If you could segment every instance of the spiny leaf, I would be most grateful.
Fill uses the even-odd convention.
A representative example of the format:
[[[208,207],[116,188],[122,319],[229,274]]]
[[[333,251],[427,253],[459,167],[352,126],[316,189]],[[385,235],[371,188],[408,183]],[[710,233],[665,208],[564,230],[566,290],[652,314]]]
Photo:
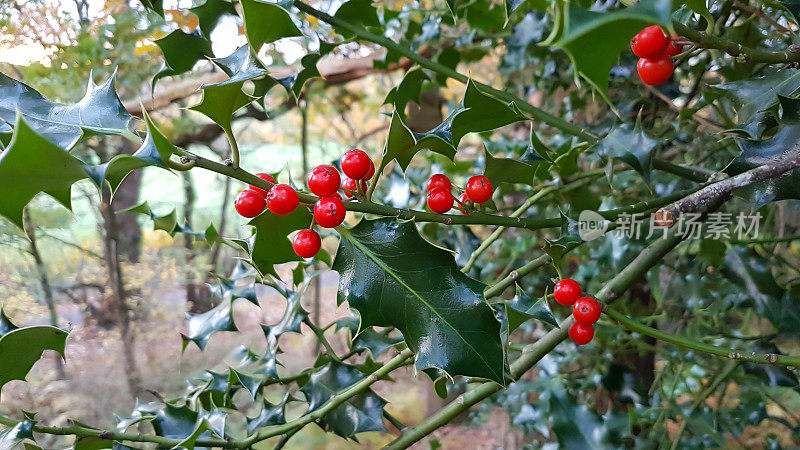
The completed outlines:
[[[222,86],[251,80],[254,84],[253,98],[262,98],[273,86],[277,84],[277,81],[268,75],[269,71],[265,68],[252,52],[250,46],[245,44],[230,55],[223,58],[212,58],[211,60],[225,72],[230,78],[227,80],[207,86]]]
[[[82,140],[93,135],[121,135],[133,140],[139,140],[128,128],[132,117],[124,107],[118,97],[114,88],[116,73],[97,86],[90,77],[85,95],[80,101],[72,105],[59,104],[48,100],[38,92],[25,84],[0,73],[0,123],[5,122],[5,131],[10,131],[11,125],[17,122],[17,112],[32,129],[63,149],[69,150]],[[0,124],[0,132],[4,127]]]
[[[455,263],[452,253],[428,243],[419,234],[414,223],[385,218],[377,220],[363,220],[351,230],[344,231],[332,269],[340,273],[338,303],[346,302],[360,313],[362,326],[394,326],[402,333],[408,346],[417,353],[416,364],[418,369],[438,368],[447,372],[452,376],[461,375],[484,378],[503,384],[506,362],[500,337],[500,325],[482,294],[484,285],[462,273]]]
[[[516,294],[514,298],[505,303],[506,314],[509,328],[508,333],[512,332],[525,322],[533,318],[537,319],[557,327],[559,326],[557,321],[553,315],[546,298],[537,299],[535,300],[524,292],[519,286],[516,286]]]
[[[752,122],[754,116],[760,112],[764,111],[778,103],[778,96],[792,96],[800,90],[800,70],[783,68],[775,69],[767,68],[763,76],[723,84],[714,86],[734,102],[733,107],[737,113],[738,124],[744,124]]]
[[[71,210],[71,187],[74,182],[87,177],[87,173],[80,161],[61,148],[34,131],[20,115],[17,121],[11,142],[8,147],[0,156],[0,214],[22,229],[23,225],[23,209],[38,192],[44,192],[56,199],[67,208]]]
[[[488,150],[485,150],[485,170],[484,175],[489,178],[494,186],[498,186],[501,182],[525,184],[533,186],[538,168],[538,163],[532,164],[513,158],[494,157]]]
[[[274,405],[262,398],[260,402],[258,402],[259,414],[253,418],[247,418],[247,431],[248,435],[251,435],[259,429],[271,425],[278,425],[286,423],[285,414],[285,403],[281,403]]]
[[[159,39],[155,40],[156,45],[161,49],[165,62],[163,67],[154,77],[152,81],[153,88],[158,80],[167,76],[174,76],[190,71],[198,61],[205,60],[206,57],[213,56],[211,46],[211,42],[197,32],[187,33],[179,29],[177,29],[167,35]]]
[[[382,415],[386,402],[369,388],[366,391],[347,400],[341,405],[323,416],[319,421],[322,427],[343,437],[349,438],[358,433],[370,431],[385,431]],[[354,367],[331,361],[312,375],[308,383],[300,389],[306,395],[309,405],[308,412],[313,412],[323,405],[335,395],[340,392],[363,379],[364,375]]]
[[[27,439],[34,440],[33,429],[35,425],[35,421],[29,420],[22,420],[14,426],[0,432],[0,449],[5,450],[11,450],[24,440]]]
[[[772,137],[759,141],[737,138],[736,141],[741,151],[725,170],[728,175],[735,175],[762,165],[800,157],[800,101],[784,97],[780,97],[783,113],[776,132]],[[752,202],[753,208],[757,209],[770,202],[791,199],[800,199],[800,170],[795,169],[787,172],[779,177],[756,183],[737,190],[736,193],[743,196]]]
[[[305,207],[299,207],[289,215],[277,215],[268,210],[247,223],[255,228],[255,235],[253,242],[249,245],[251,262],[262,274],[275,274],[274,265],[294,261],[303,260],[294,251],[287,235],[294,231],[307,228],[311,222],[311,215]]]
[[[226,15],[237,16],[237,12],[233,3],[223,0],[205,0],[204,2],[189,9],[193,13],[198,17],[200,29],[204,36],[209,37],[216,26],[220,18]]]
[[[0,339],[0,392],[5,384],[14,380],[24,380],[31,368],[41,357],[45,349],[58,352],[63,358],[66,341],[68,333],[61,329],[49,326],[34,326],[16,329],[5,334]]]
[[[622,51],[629,49],[629,40],[645,27],[655,24],[668,24],[670,20],[671,0],[641,0],[634,6],[611,12],[596,12],[573,6],[568,3],[558,4],[563,8],[568,8],[568,21],[563,33],[554,45],[563,48],[573,62],[576,71],[595,87],[608,102],[607,92],[609,73]]]
[[[250,47],[258,53],[264,43],[270,43],[285,37],[303,36],[301,32],[294,23],[288,11],[279,4],[258,0],[240,0],[246,37]]]
[[[199,104],[190,107],[189,109],[203,114],[219,125],[228,136],[233,136],[231,127],[232,117],[234,113],[243,107],[249,104],[253,99],[243,92],[242,88],[244,81],[235,82],[218,85],[207,85],[202,88],[202,98]]]
[[[369,350],[373,358],[377,358],[382,354],[404,340],[400,337],[393,337],[388,334],[380,333],[370,327],[359,331],[360,319],[356,316],[342,319],[337,321],[336,330],[344,328],[349,330],[351,337],[351,349],[358,352]]]
[[[398,113],[393,115],[384,151],[383,166],[396,159],[403,171],[407,168],[415,154],[419,151],[425,149],[438,153],[453,159],[461,139],[470,132],[485,132],[525,119],[515,105],[505,103],[481,91],[475,83],[470,80],[467,84],[464,97],[458,108],[452,111],[442,123],[426,133],[414,133],[409,130]],[[394,98],[402,103],[404,97],[395,95]]]
[[[301,333],[300,327],[304,319],[308,316],[308,312],[304,310],[300,302],[303,291],[294,292],[290,291],[285,296],[287,303],[284,313],[278,323],[271,325],[266,325],[262,324],[262,329],[268,342],[268,353],[274,355],[277,351],[278,340],[281,335],[290,332]]]
[[[384,100],[384,104],[393,104],[395,109],[393,113],[405,121],[406,117],[405,110],[409,101],[413,101],[418,102],[423,88],[423,85],[430,80],[420,66],[415,67],[407,71],[399,84],[391,89],[387,94]]]
[[[381,25],[377,15],[377,11],[373,5],[371,0],[348,0],[339,7],[334,15],[337,18],[345,21],[351,24],[366,27],[378,27]],[[346,35],[351,34],[347,30],[341,29],[339,31]]]
[[[173,209],[168,213],[160,215],[153,212],[147,201],[143,202],[121,210],[116,213],[135,213],[149,216],[153,221],[153,230],[162,230],[173,236],[177,233],[193,236],[206,242],[207,244],[212,245],[219,241],[229,242],[231,241],[220,237],[215,227],[211,223],[204,231],[197,231],[193,229],[187,224],[179,224],[176,211]]]
[[[650,185],[651,165],[652,153],[660,142],[646,134],[638,120],[634,126],[627,123],[614,126],[610,132],[597,144],[597,153],[603,157],[620,160],[627,164],[641,175],[646,184]]]
[[[187,313],[188,329],[187,334],[182,335],[183,343],[183,350],[185,350],[189,342],[194,342],[202,351],[213,333],[223,331],[238,331],[233,319],[233,300],[224,300],[218,305],[209,311],[199,314],[191,314]]]

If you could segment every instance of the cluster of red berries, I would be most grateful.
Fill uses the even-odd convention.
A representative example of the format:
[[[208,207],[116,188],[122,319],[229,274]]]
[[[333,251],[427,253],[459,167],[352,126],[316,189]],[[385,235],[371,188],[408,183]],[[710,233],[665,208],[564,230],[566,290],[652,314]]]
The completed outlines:
[[[349,198],[359,193],[363,194],[367,188],[366,180],[371,178],[375,172],[375,165],[366,153],[355,148],[346,152],[341,158],[341,169],[347,177],[343,184],[338,169],[329,165],[318,165],[309,174],[307,182],[309,189],[319,198],[313,208],[314,221],[320,226],[326,228],[333,228],[343,223],[346,213],[346,208],[338,191],[341,187]],[[251,218],[260,214],[267,208],[277,215],[285,215],[294,211],[299,204],[299,196],[293,188],[284,184],[275,184],[268,192],[251,185],[247,189],[240,192],[235,202],[235,208],[240,215]],[[321,239],[318,233],[312,229],[298,231],[292,242],[293,248],[298,256],[309,258],[315,256],[321,248]],[[260,173],[257,176],[271,183],[276,183],[270,174]]]
[[[452,184],[450,179],[446,176],[442,174],[436,174],[431,176],[426,185],[427,195],[427,204],[429,209],[435,213],[442,214],[450,210],[454,204],[454,198],[452,194]],[[461,205],[465,205],[468,200],[476,204],[483,203],[491,199],[493,192],[493,187],[490,180],[486,177],[482,175],[477,175],[470,178],[467,183],[465,188],[465,192],[460,195],[458,200]],[[467,214],[466,209],[462,206],[458,208],[463,214]]]
[[[593,325],[599,318],[601,314],[601,308],[599,302],[595,299],[591,297],[581,297],[582,290],[579,284],[575,281],[571,279],[562,279],[555,285],[554,296],[556,301],[561,304],[567,306],[572,305],[575,322],[570,326],[568,331],[569,335],[577,345],[583,345],[588,343],[594,338],[594,329]]]
[[[659,26],[653,25],[642,30],[632,39],[630,45],[634,54],[640,58],[637,64],[637,70],[643,82],[648,85],[658,85],[667,81],[675,70],[670,58],[682,52],[682,45],[674,43],[670,37],[666,36]]]
[[[281,215],[289,214],[295,210],[299,204],[299,197],[297,193],[291,186],[284,184],[276,184],[267,192],[262,189],[252,185],[238,194],[234,204],[238,213],[244,217],[251,218],[258,216],[267,208],[276,214]],[[257,173],[256,176],[264,180],[274,184],[275,180],[272,175],[265,173]]]

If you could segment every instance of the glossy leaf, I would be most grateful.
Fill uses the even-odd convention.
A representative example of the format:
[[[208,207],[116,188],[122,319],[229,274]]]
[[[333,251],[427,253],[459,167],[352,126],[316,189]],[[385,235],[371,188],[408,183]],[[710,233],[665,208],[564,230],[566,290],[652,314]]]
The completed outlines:
[[[515,122],[526,119],[513,104],[508,104],[481,91],[477,85],[470,80],[467,84],[464,97],[458,107],[450,113],[441,124],[424,133],[412,133],[405,124],[400,115],[393,115],[384,151],[383,165],[395,159],[403,170],[407,168],[415,154],[419,151],[425,149],[444,155],[451,159],[455,157],[456,150],[462,138],[469,133],[490,131]],[[404,97],[396,94],[393,98],[402,102]]]
[[[288,332],[300,333],[303,320],[308,316],[308,312],[303,308],[300,302],[302,295],[302,291],[296,292],[288,292],[285,296],[287,303],[284,313],[278,323],[271,325],[262,325],[262,329],[267,340],[269,353],[274,354],[277,352],[277,345],[279,337]]]
[[[778,103],[778,96],[792,96],[800,90],[800,69],[767,69],[765,75],[758,77],[726,83],[715,87],[723,92],[726,96],[734,101],[734,106],[739,124],[749,123],[756,114],[765,110]]]
[[[532,186],[538,169],[538,162],[533,164],[529,163],[513,158],[495,157],[487,150],[485,150],[485,168],[484,175],[489,178],[494,186],[498,186],[501,182],[525,184]]]
[[[261,428],[273,425],[278,425],[286,423],[285,414],[285,404],[281,403],[274,405],[262,398],[258,403],[259,415],[253,418],[247,418],[247,431],[250,436],[252,434]]]
[[[348,0],[338,8],[334,16],[339,19],[346,21],[351,24],[366,27],[377,27],[381,25],[375,8],[372,4],[372,0]],[[347,36],[348,31],[342,29],[338,30]]]
[[[34,440],[33,429],[35,425],[35,422],[31,420],[23,420],[16,425],[0,432],[0,449],[5,450],[11,450],[24,440],[27,439]]]
[[[394,104],[394,114],[398,115],[401,119],[406,120],[405,108],[409,101],[418,102],[423,88],[423,85],[430,80],[426,73],[420,67],[417,66],[407,71],[399,84],[391,89],[387,94],[384,100],[384,104]]]
[[[650,185],[651,163],[653,152],[658,145],[660,141],[647,135],[638,121],[632,126],[627,123],[614,126],[610,132],[596,145],[597,153],[603,157],[620,160],[628,165],[641,175],[646,184]]]
[[[225,0],[205,0],[200,4],[189,9],[193,13],[198,16],[199,27],[204,36],[210,37],[212,32],[221,18],[226,15],[237,16],[237,13],[234,4]]]
[[[342,232],[339,248],[332,268],[340,274],[338,302],[346,301],[361,314],[361,327],[378,326],[393,326],[401,331],[409,348],[416,352],[416,365],[418,369],[438,368],[450,374],[485,378],[503,384],[506,364],[500,336],[500,325],[483,296],[484,285],[462,273],[458,268],[451,253],[427,242],[419,234],[414,223],[387,219],[363,220],[351,230]]]
[[[308,228],[311,222],[311,215],[306,207],[299,207],[290,214],[281,216],[275,214],[270,211],[266,211],[247,223],[255,228],[255,236],[253,242],[249,245],[252,265],[263,274],[275,274],[274,265],[294,261],[303,260],[294,251],[288,236],[292,231]]]
[[[52,350],[58,352],[63,358],[66,341],[68,333],[61,329],[49,326],[33,326],[16,329],[5,334],[0,339],[0,392],[5,384],[14,380],[24,380],[31,368],[42,357],[44,350]]]
[[[199,104],[189,107],[188,109],[201,113],[209,118],[222,128],[225,133],[229,136],[233,135],[231,127],[232,117],[234,113],[243,107],[249,104],[253,99],[243,92],[242,88],[244,81],[230,82],[219,85],[212,85],[204,86],[202,90],[202,98]]]
[[[82,140],[93,135],[118,135],[127,137],[133,140],[138,140],[128,127],[132,118],[120,101],[114,87],[116,76],[113,75],[100,85],[96,85],[90,77],[85,95],[79,102],[69,105],[52,102],[27,85],[0,73],[0,131],[10,131],[12,125],[18,120],[17,113],[22,117],[29,127],[63,149],[69,150]]]
[[[373,358],[377,358],[395,345],[403,341],[402,337],[393,337],[386,333],[380,333],[371,328],[365,328],[359,332],[360,319],[357,316],[346,318],[337,321],[337,330],[344,328],[349,330],[351,338],[351,349],[358,352],[369,350]]]
[[[320,425],[326,430],[347,438],[352,437],[358,433],[370,431],[385,431],[382,414],[386,401],[369,389],[361,394],[351,397],[341,405],[323,416],[319,421]],[[300,389],[306,395],[309,405],[308,412],[312,412],[319,408],[335,395],[363,379],[364,375],[354,367],[331,361],[312,375],[309,382]]]
[[[202,351],[213,334],[222,331],[238,331],[233,319],[233,300],[223,300],[220,304],[205,313],[195,314],[191,314],[187,313],[188,331],[186,334],[182,334],[183,344],[183,349],[185,350],[189,342],[194,342]]]
[[[179,75],[190,71],[198,61],[202,61],[209,57],[214,56],[211,47],[211,42],[197,32],[187,33],[178,28],[167,35],[154,41],[159,48],[163,55],[165,62],[162,68],[153,78],[152,85],[154,86],[159,79],[169,76]]]
[[[512,332],[525,322],[531,319],[536,319],[551,325],[558,327],[559,325],[551,310],[546,298],[534,299],[527,294],[517,285],[515,297],[505,303],[506,314],[509,328],[508,333]]]
[[[572,61],[576,72],[586,79],[608,101],[607,93],[609,73],[623,51],[629,49],[629,40],[645,27],[655,24],[667,25],[670,21],[671,5],[670,0],[641,0],[636,5],[611,12],[590,11],[574,6],[562,6],[568,8],[567,24],[563,33],[554,45],[563,48]]]
[[[259,0],[241,0],[242,14],[247,41],[254,51],[258,52],[264,43],[270,43],[286,37],[302,36],[301,32],[294,23],[288,11],[278,4]]]
[[[800,139],[800,105],[797,100],[793,100],[781,97],[783,108],[783,114],[780,120],[780,124],[773,136],[767,139],[756,141],[744,139],[736,139],[741,153],[725,169],[726,174],[735,175],[765,164],[778,162],[800,157],[800,148],[796,144]],[[800,170],[795,169],[785,173],[779,177],[756,183],[735,191],[752,202],[755,210],[770,202],[791,199],[800,199]]]

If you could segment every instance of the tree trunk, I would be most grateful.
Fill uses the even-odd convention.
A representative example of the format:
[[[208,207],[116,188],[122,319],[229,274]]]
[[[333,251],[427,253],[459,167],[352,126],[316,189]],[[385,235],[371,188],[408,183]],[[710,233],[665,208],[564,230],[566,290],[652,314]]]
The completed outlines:
[[[110,308],[120,331],[124,370],[130,394],[134,399],[142,392],[141,379],[135,357],[135,331],[133,327],[133,312],[128,302],[129,294],[125,287],[120,255],[120,248],[132,249],[130,245],[120,246],[121,237],[118,219],[114,207],[111,203],[111,193],[108,186],[104,185],[102,190],[100,210],[103,219],[101,233],[103,240],[103,250],[109,278],[109,283],[113,294],[107,301],[111,302]],[[107,160],[111,155],[104,151],[106,147],[104,138],[96,150],[103,161]],[[133,146],[124,144],[123,149],[130,150]],[[125,188],[123,184],[120,188],[119,193]],[[122,201],[119,197],[115,196],[117,201]],[[138,186],[135,191],[138,198]],[[134,220],[126,218],[120,221]],[[137,260],[138,258],[138,242],[137,244]],[[126,234],[125,239],[130,238]]]
[[[59,327],[59,318],[55,307],[53,291],[49,281],[46,268],[38,248],[35,233],[35,225],[32,221],[27,207],[23,210],[26,233],[29,239],[29,250],[34,259],[37,271],[39,277],[40,287],[49,311],[50,324],[55,327]],[[56,369],[57,379],[66,379],[63,361],[60,355],[54,354],[54,362]]]
[[[183,241],[185,252],[185,284],[187,309],[195,313],[207,311],[211,306],[208,300],[208,292],[204,283],[198,281],[197,271],[195,267],[196,263],[196,257],[194,245],[194,237],[187,234],[183,234]],[[191,224],[195,200],[195,196],[191,174],[188,172],[182,172],[183,184],[185,200],[184,205],[184,218],[187,223]]]
[[[118,245],[118,252],[129,262],[134,263],[138,263],[140,258],[140,249],[142,236],[140,227],[135,214],[126,214],[117,218],[117,230],[119,238]],[[125,207],[138,203],[139,196],[142,178],[142,170],[133,170],[126,178],[114,195],[114,202]],[[130,154],[135,151],[135,146],[130,140],[124,140],[120,148],[121,153]]]

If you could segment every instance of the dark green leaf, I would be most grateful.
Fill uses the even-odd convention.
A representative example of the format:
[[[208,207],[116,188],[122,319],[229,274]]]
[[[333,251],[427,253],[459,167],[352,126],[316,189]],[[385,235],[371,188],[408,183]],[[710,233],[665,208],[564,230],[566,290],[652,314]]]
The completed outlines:
[[[769,108],[778,103],[778,96],[791,96],[800,91],[800,70],[794,69],[768,69],[765,76],[727,83],[716,86],[735,102],[734,106],[737,113],[738,124],[749,123],[754,115]]]
[[[768,163],[774,163],[800,157],[800,146],[796,145],[800,138],[800,106],[797,100],[779,97],[783,108],[783,114],[780,120],[780,124],[775,134],[768,139],[757,141],[742,139],[736,140],[741,152],[725,169],[726,174],[735,175]],[[791,199],[800,199],[800,170],[795,169],[787,172],[779,177],[752,184],[735,192],[753,202],[753,208],[757,209],[770,202]]]
[[[545,297],[535,300],[524,292],[518,285],[515,297],[505,303],[506,315],[508,319],[509,333],[513,332],[523,323],[533,318],[557,327],[559,326],[557,321],[553,314]]]
[[[634,127],[626,123],[614,126],[610,132],[597,144],[597,153],[605,158],[617,159],[626,163],[641,175],[646,184],[650,185],[651,162],[653,151],[660,142],[656,139],[648,136],[637,121]]]
[[[277,425],[286,423],[285,414],[285,403],[274,405],[264,399],[258,402],[259,414],[256,418],[247,418],[247,431],[249,436],[259,429],[271,425]]]
[[[210,41],[196,32],[190,33],[186,33],[179,29],[177,29],[167,35],[155,41],[156,45],[161,49],[165,62],[164,66],[153,78],[152,84],[154,87],[158,80],[167,76],[174,76],[190,71],[198,61],[204,60],[208,57],[213,56]]]
[[[339,19],[346,21],[350,24],[365,27],[377,27],[381,25],[375,8],[372,4],[372,0],[348,0],[338,8],[334,16]],[[342,33],[348,36],[348,31],[344,29],[338,29]]]
[[[364,393],[351,397],[340,406],[323,416],[319,422],[322,427],[343,437],[352,437],[358,433],[370,431],[385,431],[382,414],[386,402],[369,388]],[[319,408],[335,395],[363,379],[364,375],[354,367],[331,361],[312,375],[309,382],[300,389],[306,395],[309,405],[308,412],[312,412]]]
[[[311,222],[311,215],[306,207],[299,207],[289,215],[277,215],[268,210],[247,223],[255,228],[255,237],[250,247],[250,255],[253,266],[263,274],[275,274],[274,265],[294,261],[303,260],[294,251],[288,236],[292,231],[308,228]]]
[[[231,125],[233,114],[241,108],[249,104],[253,99],[242,91],[243,80],[238,82],[227,82],[223,84],[204,86],[202,90],[202,99],[200,103],[189,108],[191,110],[199,112],[203,114],[219,125],[226,134],[231,137],[233,136]]]
[[[420,67],[416,66],[408,71],[407,71],[400,83],[389,91],[384,100],[384,104],[394,104],[394,114],[405,120],[406,118],[405,109],[409,101],[419,102],[424,83],[430,81],[429,77],[425,73]]]
[[[482,294],[484,285],[462,273],[458,268],[451,253],[427,242],[419,234],[414,223],[387,219],[363,220],[354,228],[343,232],[333,267],[340,275],[338,303],[346,302],[360,313],[362,326],[393,326],[401,331],[409,348],[417,352],[416,365],[418,369],[439,368],[453,376],[460,375],[485,378],[504,385],[505,358],[500,337],[500,325]]]
[[[510,158],[495,157],[487,150],[485,150],[485,170],[484,175],[489,178],[494,186],[498,186],[502,182],[532,185],[533,186],[538,164],[530,164],[516,159]]]
[[[245,31],[249,45],[256,53],[260,50],[263,44],[272,42],[286,37],[303,36],[292,20],[288,11],[278,4],[259,0],[240,0]]]
[[[554,44],[564,49],[572,61],[576,72],[582,76],[600,92],[604,99],[608,100],[607,92],[609,73],[623,51],[629,49],[629,40],[645,27],[655,24],[667,25],[670,21],[671,0],[641,0],[634,6],[611,12],[588,11],[565,2],[563,8],[568,8],[568,19],[564,32]]]
[[[58,352],[63,358],[66,341],[68,333],[61,329],[49,326],[33,326],[16,329],[5,334],[0,339],[0,392],[5,384],[14,380],[24,380],[31,368],[42,357],[44,350],[52,350]]]
[[[237,12],[233,3],[223,0],[206,0],[201,4],[188,9],[198,17],[200,29],[205,37],[210,37],[220,18],[225,15],[237,16]]]
[[[29,127],[63,149],[69,150],[82,140],[93,135],[119,135],[135,140],[139,140],[128,128],[132,117],[123,106],[115,91],[115,74],[98,86],[90,78],[85,96],[78,102],[72,105],[65,105],[49,101],[37,91],[27,85],[0,73],[0,131],[10,131],[3,129],[3,124],[7,127],[16,122],[18,113]]]
[[[232,300],[228,299],[223,301],[218,305],[209,311],[199,314],[191,314],[187,313],[188,329],[187,334],[182,334],[183,344],[184,351],[189,342],[194,342],[202,351],[213,333],[223,331],[238,331],[233,319]]]
[[[359,328],[360,322],[357,316],[349,318],[341,319],[337,322],[337,329],[346,328],[350,331],[351,339],[351,346],[352,350],[360,352],[365,350],[369,350],[373,358],[377,358],[382,354],[404,340],[400,337],[392,337],[385,333],[380,333],[371,328],[366,328],[359,332]]]
[[[11,449],[15,447],[21,442],[26,439],[34,440],[33,431],[33,427],[35,426],[35,422],[31,420],[23,420],[14,426],[0,432],[0,449],[6,450],[7,449]]]

